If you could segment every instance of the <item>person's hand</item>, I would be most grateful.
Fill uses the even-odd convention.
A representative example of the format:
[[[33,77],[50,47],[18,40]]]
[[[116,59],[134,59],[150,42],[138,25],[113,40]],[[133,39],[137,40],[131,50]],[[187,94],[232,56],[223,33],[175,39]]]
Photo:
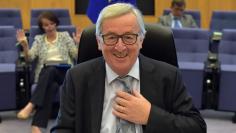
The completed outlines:
[[[82,32],[82,30],[78,27],[76,27],[76,32],[72,34],[73,36],[73,38],[76,44],[79,45],[80,40]]]
[[[20,29],[16,31],[16,35],[17,41],[21,44],[23,48],[26,48],[28,44],[27,39],[25,35],[25,34],[24,30]]]
[[[145,125],[147,124],[150,112],[151,107],[151,103],[141,95],[138,91],[134,89],[132,94],[127,93],[123,91],[118,91],[116,94],[115,103],[113,107],[113,114],[118,117],[125,120],[138,124]]]

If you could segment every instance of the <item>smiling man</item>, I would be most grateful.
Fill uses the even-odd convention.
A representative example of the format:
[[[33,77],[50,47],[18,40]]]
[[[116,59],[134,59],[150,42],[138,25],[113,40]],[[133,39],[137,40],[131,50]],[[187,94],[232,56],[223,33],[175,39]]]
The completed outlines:
[[[186,89],[180,77],[179,70],[173,66],[169,65],[165,63],[148,58],[140,54],[140,50],[146,33],[142,16],[138,9],[129,4],[122,3],[118,3],[105,7],[100,14],[96,26],[96,33],[98,48],[102,51],[103,57],[98,58],[79,64],[68,71],[62,89],[60,112],[59,112],[55,127],[50,130],[54,133],[159,133],[206,133],[206,126],[204,121],[197,110],[194,106],[191,99],[187,94]]]

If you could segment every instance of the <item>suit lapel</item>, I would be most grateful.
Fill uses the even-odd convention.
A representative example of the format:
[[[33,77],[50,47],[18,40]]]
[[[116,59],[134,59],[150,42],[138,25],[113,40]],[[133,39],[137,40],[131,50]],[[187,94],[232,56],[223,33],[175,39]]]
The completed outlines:
[[[101,58],[100,57],[99,63],[94,66],[94,70],[95,70],[92,78],[88,85],[91,91],[90,94],[91,94],[90,101],[91,109],[89,114],[91,114],[91,133],[98,133],[100,132],[102,116],[103,108],[104,97],[105,85],[105,67],[104,60]],[[104,61],[101,61],[102,60]]]
[[[155,93],[153,93],[154,88],[156,87],[155,82],[150,82],[153,81],[153,73],[154,67],[152,63],[151,65],[151,63],[147,61],[146,57],[145,57],[141,55],[140,58],[140,91],[141,93],[147,100],[152,101],[154,97]]]
[[[170,26],[171,28],[172,24],[172,17],[170,13],[167,17],[167,21],[166,21],[168,26]]]
[[[187,27],[191,26],[188,18],[186,15],[183,15],[181,18],[181,22],[183,27]]]
[[[184,26],[185,28],[186,24],[185,16],[182,16],[180,20],[180,21],[182,25],[183,28]]]
[[[153,82],[149,82],[147,81],[152,81],[152,76],[153,66],[150,62],[146,61],[146,57],[144,57],[144,56],[140,54],[139,58],[140,62],[140,93],[149,101],[151,101],[152,97],[151,95],[152,91],[152,90],[154,86]],[[146,126],[142,126],[145,133],[145,130]]]

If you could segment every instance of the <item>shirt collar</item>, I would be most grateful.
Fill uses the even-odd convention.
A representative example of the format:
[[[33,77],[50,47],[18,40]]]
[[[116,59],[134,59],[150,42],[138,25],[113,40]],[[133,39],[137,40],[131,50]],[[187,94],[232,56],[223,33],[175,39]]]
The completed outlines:
[[[134,64],[131,69],[127,75],[128,75],[138,80],[139,80],[139,59],[137,58]],[[106,64],[106,76],[108,81],[108,85],[109,84],[118,77],[120,76],[114,72],[106,62],[105,66]]]
[[[175,16],[171,13],[170,12],[171,19],[174,20]],[[178,18],[179,21],[181,18],[182,17],[177,17],[175,17],[177,18]]]

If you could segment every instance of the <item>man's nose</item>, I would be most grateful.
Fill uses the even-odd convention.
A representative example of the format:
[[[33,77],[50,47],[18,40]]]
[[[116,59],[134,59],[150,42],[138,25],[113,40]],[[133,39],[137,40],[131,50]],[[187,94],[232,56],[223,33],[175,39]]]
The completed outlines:
[[[115,49],[119,51],[124,51],[122,50],[126,49],[126,45],[123,43],[122,38],[119,38],[118,41],[115,46]]]

